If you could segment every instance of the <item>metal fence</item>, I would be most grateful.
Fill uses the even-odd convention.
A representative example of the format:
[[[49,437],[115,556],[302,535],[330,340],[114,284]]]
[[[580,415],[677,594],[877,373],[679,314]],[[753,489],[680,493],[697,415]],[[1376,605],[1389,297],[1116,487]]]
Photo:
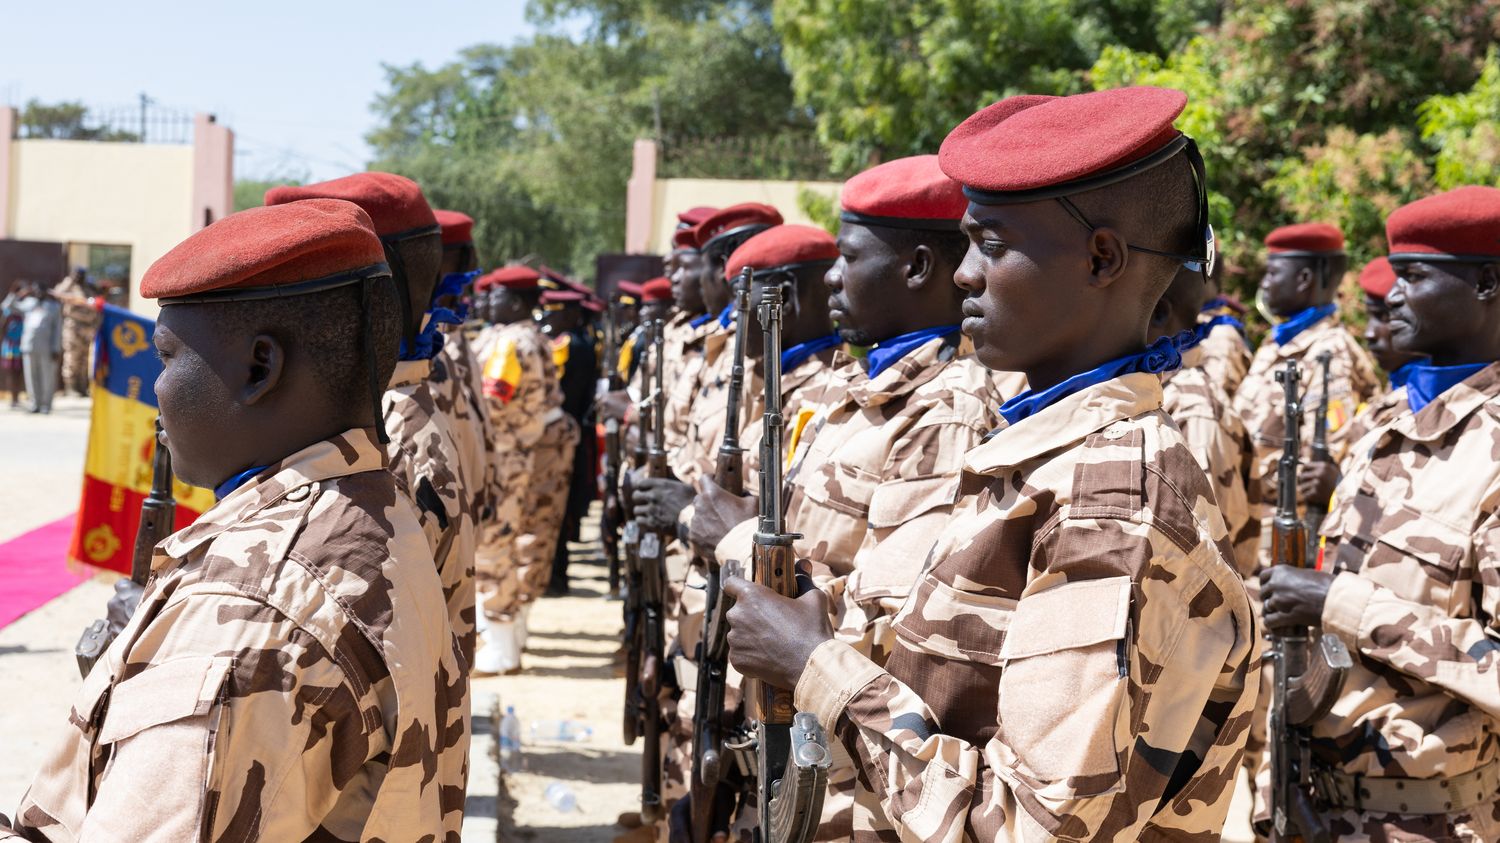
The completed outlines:
[[[86,109],[78,105],[44,106],[29,105],[21,109],[18,131],[19,138],[39,138],[163,144],[190,144],[193,140],[194,115],[188,111],[157,106],[148,102],[144,104]]]

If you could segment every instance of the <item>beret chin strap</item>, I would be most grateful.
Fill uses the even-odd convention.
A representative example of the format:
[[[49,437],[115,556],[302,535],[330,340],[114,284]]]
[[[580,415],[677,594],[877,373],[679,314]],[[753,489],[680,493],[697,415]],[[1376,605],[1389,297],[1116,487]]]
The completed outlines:
[[[1412,263],[1416,262],[1481,264],[1500,263],[1500,255],[1474,255],[1441,253],[1401,252],[1389,254],[1386,259],[1393,264],[1398,263]]]
[[[960,219],[925,219],[879,216],[865,214],[847,210],[841,210],[840,220],[866,226],[908,230],[958,233],[960,229]]]

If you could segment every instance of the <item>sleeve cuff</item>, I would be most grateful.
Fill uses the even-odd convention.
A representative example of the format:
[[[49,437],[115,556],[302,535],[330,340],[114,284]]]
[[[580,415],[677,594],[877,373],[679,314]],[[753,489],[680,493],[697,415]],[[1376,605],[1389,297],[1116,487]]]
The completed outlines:
[[[1354,573],[1346,571],[1336,575],[1328,592],[1322,616],[1323,628],[1339,636],[1351,651],[1357,651],[1361,633],[1361,626],[1368,604],[1376,589],[1375,585]]]
[[[725,536],[715,548],[715,554],[721,566],[731,560],[745,560],[749,558],[752,551],[753,540],[757,522],[757,518],[750,518],[733,527]]]
[[[842,640],[832,639],[821,644],[814,650],[794,691],[794,702],[798,710],[814,714],[825,731],[832,734],[839,719],[850,700],[885,671]]]

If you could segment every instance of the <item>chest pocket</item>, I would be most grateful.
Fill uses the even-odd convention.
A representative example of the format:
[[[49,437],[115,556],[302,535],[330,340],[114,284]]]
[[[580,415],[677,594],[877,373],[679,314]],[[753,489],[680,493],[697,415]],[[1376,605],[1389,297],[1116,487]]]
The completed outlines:
[[[1405,599],[1442,607],[1451,613],[1469,601],[1469,588],[1460,582],[1470,579],[1474,573],[1466,566],[1471,540],[1467,533],[1408,506],[1403,505],[1393,511],[1383,514],[1375,523],[1370,535],[1363,535],[1340,550],[1338,561],[1341,568],[1358,570],[1362,576],[1390,589]]]
[[[109,747],[109,757],[96,798],[85,821],[82,837],[92,832],[111,837],[118,833],[133,838],[135,828],[143,838],[192,841],[202,837],[209,821],[209,795],[216,785],[213,779],[215,741],[222,724],[219,704],[233,660],[227,657],[189,657],[154,665],[111,688],[96,737],[98,745]],[[142,805],[152,806],[149,816],[142,815]],[[96,816],[100,826],[91,827]]]
[[[1122,707],[1127,699],[1129,653],[1124,650],[1132,588],[1128,576],[1068,583],[1022,598],[1000,652],[1003,667],[998,700],[1000,756],[1011,771],[1045,800],[1109,794],[1123,788],[1119,758]]]

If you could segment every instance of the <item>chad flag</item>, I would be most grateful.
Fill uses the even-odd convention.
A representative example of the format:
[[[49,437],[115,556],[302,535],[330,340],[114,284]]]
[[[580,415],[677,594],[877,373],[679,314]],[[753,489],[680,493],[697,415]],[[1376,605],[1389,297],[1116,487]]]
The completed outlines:
[[[82,495],[69,551],[69,561],[128,574],[142,503],[151,488],[157,406],[154,385],[162,366],[152,347],[153,322],[114,306],[103,305],[101,325],[96,337],[92,412]],[[215,502],[211,491],[174,483],[174,494],[177,504],[174,528],[182,530]]]

